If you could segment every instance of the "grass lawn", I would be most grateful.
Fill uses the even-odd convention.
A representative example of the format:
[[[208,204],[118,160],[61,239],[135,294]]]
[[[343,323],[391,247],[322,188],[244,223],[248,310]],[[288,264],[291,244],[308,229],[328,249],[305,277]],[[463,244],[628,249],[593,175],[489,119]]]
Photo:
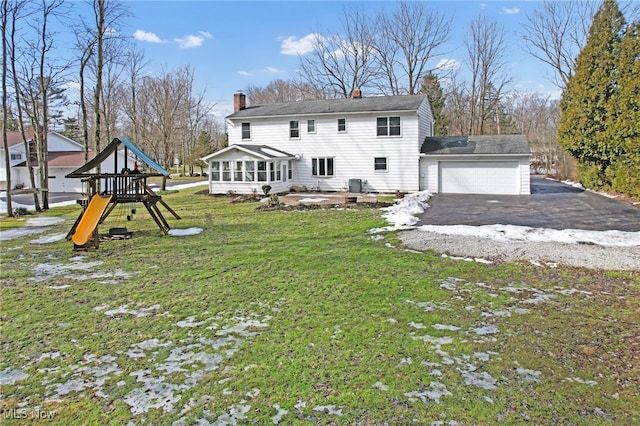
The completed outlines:
[[[30,244],[41,236],[66,234],[79,212],[79,206],[52,209],[44,215],[65,218],[43,233],[1,242],[1,281],[0,424],[30,424],[48,416],[49,424],[177,424],[451,424],[640,424],[640,274],[635,272],[603,272],[564,268],[546,269],[523,263],[489,265],[442,258],[435,254],[404,251],[393,233],[376,240],[366,231],[385,225],[378,209],[259,211],[256,203],[231,204],[226,198],[198,194],[196,188],[167,194],[162,198],[183,217],[180,222],[165,214],[172,228],[200,228],[203,232],[183,237],[163,236],[141,205],[131,223],[117,208],[100,230],[123,225],[134,232],[132,239],[102,242],[100,249],[74,253],[71,242],[61,240],[46,244]],[[25,224],[25,220],[2,219],[2,230]]]

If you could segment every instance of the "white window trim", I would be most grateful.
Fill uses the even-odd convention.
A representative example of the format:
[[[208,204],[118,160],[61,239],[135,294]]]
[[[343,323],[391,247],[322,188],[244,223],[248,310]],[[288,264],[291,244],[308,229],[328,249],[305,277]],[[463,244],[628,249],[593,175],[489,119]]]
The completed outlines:
[[[375,157],[373,158],[374,166],[374,173],[389,173],[389,157],[388,157],[378,156],[380,157]],[[376,164],[376,159],[379,158],[384,158],[385,160],[385,169],[381,170],[376,170],[375,166]]]
[[[402,136],[402,117],[398,116],[378,116],[380,117],[376,117],[376,137],[379,138],[401,138]],[[399,129],[400,127],[400,134],[398,135],[389,135],[391,127],[390,123],[390,119],[395,117],[399,118],[400,122]],[[385,118],[387,122],[386,129],[387,127],[387,135],[378,135],[378,131],[377,120],[380,118]]]

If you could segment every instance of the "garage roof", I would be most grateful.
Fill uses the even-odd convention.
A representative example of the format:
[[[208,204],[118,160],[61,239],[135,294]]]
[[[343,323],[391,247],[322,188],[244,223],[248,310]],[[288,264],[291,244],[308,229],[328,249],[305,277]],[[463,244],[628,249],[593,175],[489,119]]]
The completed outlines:
[[[478,135],[474,136],[457,136],[435,137],[426,137],[422,145],[420,152],[425,155],[449,155],[453,154],[484,155],[503,155],[507,154],[518,155],[530,155],[529,145],[525,135]]]

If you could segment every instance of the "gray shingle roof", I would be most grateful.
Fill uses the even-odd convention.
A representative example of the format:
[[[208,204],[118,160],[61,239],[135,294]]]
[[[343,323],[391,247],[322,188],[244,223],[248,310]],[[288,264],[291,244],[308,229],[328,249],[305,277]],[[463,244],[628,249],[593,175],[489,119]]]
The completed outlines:
[[[484,135],[480,136],[457,136],[435,137],[426,137],[420,150],[421,154],[430,155],[457,154],[485,155],[498,154],[521,154],[526,155],[530,154],[529,144],[525,135]]]
[[[426,95],[408,95],[404,96],[391,96],[369,97],[342,99],[304,101],[258,105],[250,106],[226,117],[232,119],[279,116],[312,115],[327,114],[369,112],[417,111],[422,102],[426,99]]]

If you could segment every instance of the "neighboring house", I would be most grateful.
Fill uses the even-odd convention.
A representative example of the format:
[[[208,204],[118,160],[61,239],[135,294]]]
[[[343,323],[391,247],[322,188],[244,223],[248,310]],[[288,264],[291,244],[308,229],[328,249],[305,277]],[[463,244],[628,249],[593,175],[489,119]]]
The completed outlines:
[[[490,136],[427,137],[421,147],[420,161],[422,181],[420,187],[434,193],[460,193],[530,195],[530,149],[525,135],[492,135]]]
[[[84,149],[83,145],[59,133],[52,131],[47,134],[48,152],[48,169],[49,175],[48,184],[49,192],[74,192],[78,193],[85,192],[81,180],[68,178],[64,176],[85,164]],[[11,189],[22,188],[30,188],[30,181],[26,161],[25,147],[20,132],[7,132],[8,136],[11,171]],[[37,186],[39,183],[39,173],[37,157],[32,139],[33,133],[27,133],[28,141],[31,148],[31,157]],[[2,190],[7,190],[6,173],[4,162],[4,150],[0,150],[0,155],[2,162],[0,166],[0,186]],[[93,158],[94,152],[89,152],[89,159]],[[120,158],[124,159],[124,153],[119,153]],[[102,170],[106,173],[113,172],[112,170]]]
[[[430,147],[428,143],[433,135],[434,121],[428,98],[423,95],[376,97],[363,97],[357,89],[351,99],[305,101],[246,106],[245,94],[239,93],[234,94],[234,113],[226,117],[230,146],[202,158],[209,166],[209,192],[213,194],[262,192],[261,185],[270,184],[272,193],[286,192],[293,188],[305,190],[367,192],[393,192],[397,190],[408,192],[428,189],[434,192],[449,192],[450,186],[439,184],[449,180],[448,170],[455,165],[467,166],[470,171],[485,167],[488,161],[504,161],[503,153],[492,152],[489,158],[482,152],[459,152],[457,157],[438,156],[424,150]],[[528,180],[528,154],[520,153],[517,161],[526,166]],[[511,184],[495,190],[499,193],[514,193]],[[438,179],[439,165],[443,161],[444,179]],[[528,184],[518,179],[518,187],[528,190]],[[470,192],[484,192],[480,189],[471,188]],[[432,177],[435,165],[436,180]],[[501,170],[496,164],[493,170]],[[520,138],[508,137],[514,141]]]

